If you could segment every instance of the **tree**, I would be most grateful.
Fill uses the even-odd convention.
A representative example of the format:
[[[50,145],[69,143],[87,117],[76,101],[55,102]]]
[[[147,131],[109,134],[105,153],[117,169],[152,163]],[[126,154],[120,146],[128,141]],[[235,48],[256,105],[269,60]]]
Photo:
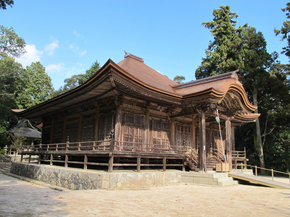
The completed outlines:
[[[51,78],[49,77],[45,71],[45,69],[41,64],[40,62],[36,62],[31,64],[31,65],[26,67],[26,69],[21,70],[19,78],[17,81],[17,83],[16,102],[19,108],[28,108],[35,105],[47,100],[51,97],[51,93],[53,89],[51,82]]]
[[[52,94],[52,97],[54,97],[66,92],[77,87],[78,86],[84,83],[94,75],[100,68],[99,64],[96,60],[92,65],[90,69],[87,70],[85,74],[82,74],[74,75],[70,78],[65,79],[64,81],[65,85],[57,90],[54,90]]]
[[[203,23],[205,27],[210,29],[214,37],[214,41],[210,43],[206,53],[206,58],[203,58],[201,66],[196,71],[196,78],[202,78],[213,75],[220,74],[238,69],[240,70],[239,76],[250,99],[254,105],[259,106],[259,111],[265,112],[267,110],[264,106],[262,99],[266,93],[270,95],[273,94],[268,84],[271,77],[269,71],[271,64],[273,64],[273,59],[266,49],[266,42],[261,32],[257,32],[254,27],[250,27],[246,24],[238,29],[235,28],[236,23],[233,19],[238,17],[236,13],[232,13],[229,6],[221,6],[220,9],[216,9],[213,13],[214,17],[213,21],[209,22]],[[260,118],[258,118],[256,122],[256,133],[252,136],[258,155],[261,168],[265,166],[261,129]],[[254,113],[258,113],[257,109]],[[266,121],[264,118],[264,124]]]
[[[6,53],[4,54],[15,56],[13,57],[18,57],[25,53],[25,46],[26,44],[23,38],[19,37],[14,31],[12,27],[11,28],[7,28],[2,25],[0,25],[0,53]]]
[[[206,52],[206,57],[202,59],[202,63],[197,69],[195,74],[197,79],[231,71],[238,69],[243,67],[242,55],[241,50],[241,38],[239,37],[239,33],[246,25],[237,29],[235,27],[237,21],[233,20],[239,16],[235,13],[230,12],[230,6],[220,6],[220,9],[216,9],[212,12],[214,17],[213,21],[201,23],[207,28],[211,30],[210,31],[214,37],[214,40],[210,43]]]
[[[184,79],[185,81],[185,77],[183,76],[175,76],[173,80],[177,83],[180,84],[181,84]]]
[[[288,45],[285,47],[283,47],[283,49],[282,53],[283,53],[290,58],[290,33],[289,35],[290,29],[290,2],[288,2],[286,8],[282,8],[282,11],[285,12],[286,12],[287,19],[288,20],[284,21],[283,25],[279,31],[279,29],[275,29],[274,31],[276,35],[282,35],[282,40],[288,39],[287,40]]]
[[[16,81],[22,68],[20,63],[15,62],[14,58],[2,53],[0,60],[0,147],[5,145],[8,141],[8,131],[13,125],[17,123],[17,118],[10,109],[17,108],[16,102],[15,101],[14,96],[16,89]]]
[[[85,82],[93,76],[100,68],[99,62],[95,61],[90,68],[90,69],[87,70],[84,77],[83,77],[82,81],[83,83]]]
[[[14,0],[0,0],[0,9],[4,9],[5,10],[7,5],[11,6],[11,8],[14,3]]]

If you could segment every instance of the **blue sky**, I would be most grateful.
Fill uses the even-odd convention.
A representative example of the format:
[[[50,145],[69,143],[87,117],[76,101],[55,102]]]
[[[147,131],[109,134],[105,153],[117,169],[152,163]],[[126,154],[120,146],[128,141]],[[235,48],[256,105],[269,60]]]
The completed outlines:
[[[84,73],[97,60],[102,66],[109,58],[117,63],[124,58],[124,50],[144,59],[147,65],[172,79],[177,75],[184,75],[187,81],[195,80],[195,70],[200,65],[202,57],[205,57],[205,51],[212,37],[208,29],[204,28],[201,23],[213,20],[212,11],[222,5],[229,5],[232,12],[238,13],[237,26],[247,23],[262,32],[267,42],[267,48],[269,52],[276,51],[280,53],[286,42],[282,42],[280,37],[274,35],[274,28],[280,28],[286,19],[286,14],[280,10],[286,6],[287,1],[277,0],[273,1],[265,0],[240,0],[233,1],[201,0],[94,0],[14,0],[14,6],[0,11],[0,24],[6,27],[13,27],[16,33],[26,41],[26,46],[27,53],[18,60],[24,67],[32,62],[39,61],[45,66],[47,72],[52,79],[53,86],[57,89],[64,84],[64,79],[76,74]],[[281,63],[288,63],[288,59],[280,54]]]

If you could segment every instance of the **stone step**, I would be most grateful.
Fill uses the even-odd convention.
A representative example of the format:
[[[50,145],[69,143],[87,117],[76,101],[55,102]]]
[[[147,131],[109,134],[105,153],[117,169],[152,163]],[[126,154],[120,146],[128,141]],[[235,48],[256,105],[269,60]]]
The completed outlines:
[[[239,182],[235,181],[230,177],[228,177],[228,173],[220,173],[212,172],[208,173],[196,172],[183,172],[181,177],[181,181],[185,183],[200,184],[204,185],[221,186],[231,186],[239,184],[237,183]]]

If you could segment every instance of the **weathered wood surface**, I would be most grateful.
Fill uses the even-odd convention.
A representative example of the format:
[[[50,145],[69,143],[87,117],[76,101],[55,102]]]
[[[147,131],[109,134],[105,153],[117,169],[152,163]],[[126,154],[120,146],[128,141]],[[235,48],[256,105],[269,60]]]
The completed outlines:
[[[288,189],[290,189],[290,185],[288,184],[283,183],[259,177],[259,176],[250,175],[242,173],[239,173],[229,172],[228,175],[233,178],[242,180],[257,184],[259,184],[275,188]]]

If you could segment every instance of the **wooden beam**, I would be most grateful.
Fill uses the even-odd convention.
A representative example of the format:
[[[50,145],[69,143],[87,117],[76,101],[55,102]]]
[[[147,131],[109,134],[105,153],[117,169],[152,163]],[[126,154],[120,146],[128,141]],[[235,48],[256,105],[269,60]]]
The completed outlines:
[[[65,155],[65,167],[68,167],[68,155]]]
[[[226,121],[225,126],[226,124],[226,148],[227,160],[229,164],[230,169],[232,169],[232,147],[231,132],[232,128],[231,130],[231,122],[229,117]]]
[[[199,156],[200,170],[203,171],[205,170],[206,156],[206,130],[205,119],[205,115],[204,111],[201,110],[200,112],[199,119],[199,133],[200,147]]]
[[[96,113],[95,120],[94,135],[94,140],[97,141],[98,141],[99,137],[99,118],[100,116],[99,111],[99,107],[100,106],[96,107],[96,110],[95,115]]]

